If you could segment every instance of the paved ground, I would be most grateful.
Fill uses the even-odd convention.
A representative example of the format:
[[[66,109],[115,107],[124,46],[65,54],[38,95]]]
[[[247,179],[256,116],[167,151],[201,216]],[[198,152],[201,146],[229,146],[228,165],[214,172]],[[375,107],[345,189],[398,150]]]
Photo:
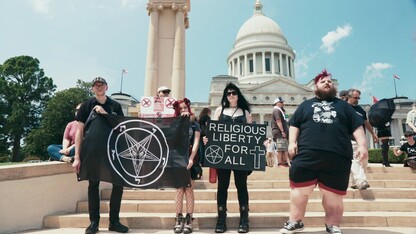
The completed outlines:
[[[404,228],[382,227],[375,227],[369,228],[365,227],[355,228],[350,227],[342,228],[344,234],[416,234],[416,227],[412,228]],[[53,234],[57,233],[62,234],[83,234],[85,229],[75,228],[62,228],[60,229],[47,229],[19,232],[21,234],[27,233],[40,234]],[[159,230],[151,229],[145,230],[137,229],[133,229],[128,233],[137,234],[141,233],[154,234],[172,234],[174,230]],[[326,233],[324,228],[305,228],[301,233],[320,234],[324,234]],[[254,229],[250,230],[250,234],[280,233],[275,229]],[[196,230],[192,233],[197,234],[203,234],[214,233],[214,230]],[[106,229],[100,229],[99,234],[107,234],[114,233],[116,232],[111,232]],[[237,230],[230,230],[225,233],[237,233]]]

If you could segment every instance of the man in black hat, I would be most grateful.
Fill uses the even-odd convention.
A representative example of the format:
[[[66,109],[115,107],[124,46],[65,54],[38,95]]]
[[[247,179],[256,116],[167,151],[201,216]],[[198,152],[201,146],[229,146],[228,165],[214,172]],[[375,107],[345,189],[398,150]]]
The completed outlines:
[[[107,83],[105,79],[101,77],[97,77],[92,80],[92,90],[95,96],[82,104],[77,114],[76,119],[78,122],[78,129],[75,140],[76,150],[74,158],[73,166],[76,172],[79,173],[81,164],[80,157],[80,152],[83,136],[84,138],[84,128],[91,111],[93,110],[99,114],[114,114],[124,116],[122,109],[120,104],[106,96],[106,92],[108,89]],[[94,234],[99,231],[100,212],[99,181],[89,181],[88,194],[88,204],[90,224],[85,231],[86,234]],[[109,230],[124,233],[128,232],[129,228],[121,224],[119,220],[119,215],[123,190],[123,186],[114,184],[113,185],[110,201],[109,222]]]
[[[411,167],[412,169],[416,169],[416,142],[414,138],[414,134],[413,131],[409,130],[404,133],[404,135],[408,141],[402,145],[399,150],[397,147],[393,148],[393,152],[396,156],[400,156],[403,152],[406,153],[407,157],[404,161],[404,167]]]

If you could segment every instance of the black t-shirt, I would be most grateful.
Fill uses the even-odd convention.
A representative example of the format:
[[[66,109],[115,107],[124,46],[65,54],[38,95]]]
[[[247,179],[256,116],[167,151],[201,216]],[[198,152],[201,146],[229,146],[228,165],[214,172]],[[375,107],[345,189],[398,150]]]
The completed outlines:
[[[94,106],[98,105],[102,106],[105,111],[109,114],[115,114],[120,116],[124,116],[121,106],[118,102],[107,97],[106,102],[103,104],[99,103],[95,97],[93,97],[82,104],[78,112],[77,113],[76,120],[81,122],[85,124]]]
[[[357,115],[355,110],[346,102],[343,100],[336,98],[328,100],[322,100],[315,97],[314,98],[304,101],[297,109],[290,120],[289,125],[299,128],[298,146],[299,152],[306,150],[319,150],[332,152],[350,158],[352,157],[352,148],[350,139],[350,135],[359,127],[364,123],[364,120]]]
[[[367,120],[367,116],[365,111],[362,107],[357,105],[355,106],[350,105],[352,106],[352,107],[360,117],[361,118],[365,121],[364,122]],[[365,131],[365,124],[363,124],[363,127]]]
[[[405,143],[400,147],[400,151],[402,151],[406,153],[408,158],[409,157],[416,156],[416,143],[413,145],[411,145],[407,142]]]

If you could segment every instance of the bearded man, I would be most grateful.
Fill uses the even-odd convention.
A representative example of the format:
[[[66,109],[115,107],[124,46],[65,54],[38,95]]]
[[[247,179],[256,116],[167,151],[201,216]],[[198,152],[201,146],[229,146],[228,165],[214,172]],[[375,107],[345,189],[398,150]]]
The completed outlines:
[[[336,97],[337,91],[332,82],[331,74],[324,70],[315,77],[315,97],[305,101],[298,107],[290,120],[289,137],[289,145],[288,150],[290,157],[293,157],[292,164],[289,170],[289,176],[291,189],[290,198],[290,217],[279,232],[284,233],[294,233],[304,229],[303,218],[304,218],[309,196],[318,184],[322,197],[322,202],[325,212],[325,225],[327,233],[341,233],[340,225],[343,214],[343,197],[346,193],[348,187],[352,155],[351,135],[354,136],[358,145],[357,156],[362,159],[367,159],[368,154],[364,131],[362,126],[364,122],[348,103]]]

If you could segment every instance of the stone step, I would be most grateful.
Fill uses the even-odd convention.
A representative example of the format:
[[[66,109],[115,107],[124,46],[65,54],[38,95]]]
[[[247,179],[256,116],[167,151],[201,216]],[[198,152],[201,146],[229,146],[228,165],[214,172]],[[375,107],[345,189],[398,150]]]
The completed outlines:
[[[368,200],[381,199],[387,199],[398,198],[398,194],[400,199],[416,199],[416,188],[370,188],[366,190],[361,190],[348,189],[345,199],[364,199]],[[125,189],[123,195],[123,200],[170,200],[174,198],[176,191],[175,189],[155,190],[137,190]],[[249,192],[250,200],[290,200],[290,188],[273,188],[271,189],[250,189]],[[216,200],[217,189],[196,189],[194,192],[195,200]],[[111,195],[111,189],[103,189],[101,195],[102,199],[109,200]],[[230,200],[237,200],[237,189],[228,189],[229,192],[228,196]],[[315,189],[313,193],[310,195],[310,199],[316,199],[322,197],[319,190]]]
[[[345,212],[340,226],[345,227],[414,227],[414,220],[416,217],[416,212]],[[172,230],[174,223],[174,213],[139,213],[135,212],[129,213],[124,212],[120,214],[120,221],[133,229],[163,229]],[[77,213],[75,214],[66,214],[46,216],[44,219],[44,228],[86,228],[89,224],[88,213]],[[274,213],[250,213],[250,228],[281,228],[288,218],[289,212],[276,212]],[[195,220],[193,225],[197,231],[199,228],[208,229],[214,229],[216,220],[216,213],[194,213]],[[303,221],[306,227],[322,227],[324,224],[324,212],[307,212]],[[233,229],[237,228],[239,220],[239,214],[228,212],[227,226]],[[108,227],[108,214],[103,212],[101,214],[100,228],[105,229]]]
[[[411,170],[410,168],[398,167],[393,168],[371,167],[367,167],[367,177],[369,180],[376,179],[395,179],[412,180],[416,180],[416,172]],[[248,178],[249,182],[251,180],[288,180],[289,177],[288,168],[267,168],[265,172],[259,171],[254,171]],[[204,167],[203,173],[203,177],[208,178],[209,174],[208,170]],[[233,176],[230,177],[233,178]]]
[[[344,210],[348,212],[368,212],[372,211],[383,212],[391,211],[404,212],[412,212],[416,210],[416,200],[412,199],[386,199],[368,200],[344,199]],[[158,213],[170,213],[174,211],[176,206],[173,199],[169,200],[144,200],[140,201],[136,200],[122,200],[121,212],[135,212]],[[286,200],[250,200],[250,213],[263,213],[289,210],[290,203]],[[217,207],[216,200],[196,200],[194,210],[195,213],[217,213]],[[316,212],[322,212],[324,211],[322,206],[321,199],[310,199],[307,207],[307,211]],[[239,205],[237,200],[229,200],[227,207],[230,212],[239,212]],[[77,203],[77,212],[88,212],[88,201],[83,201]],[[100,202],[100,208],[101,212],[109,212],[109,201],[105,200]]]
[[[416,215],[416,173],[409,168],[404,168],[400,164],[390,168],[385,168],[373,165],[369,167],[367,175],[371,188],[363,191],[348,189],[344,202],[345,210],[341,227],[415,227],[414,222]],[[288,168],[267,168],[265,172],[254,172],[249,176],[248,183],[250,198],[250,227],[255,229],[274,228],[281,228],[284,222],[288,219],[290,202],[289,197],[290,192],[288,176]],[[121,221],[126,224],[132,229],[172,230],[174,223],[174,214],[175,206],[174,202],[175,190],[168,188],[161,190],[146,190],[126,188],[123,195]],[[194,224],[195,230],[202,229],[212,230],[216,221],[216,191],[217,183],[208,183],[208,168],[204,168],[204,179],[195,182],[195,220]],[[78,213],[50,215],[44,218],[44,228],[86,228],[89,224],[87,201],[78,201],[76,209]],[[310,197],[304,222],[307,227],[322,227],[324,223],[324,214],[321,202],[320,190],[316,189]],[[230,181],[227,225],[234,230],[238,225],[239,218],[237,194],[233,181]],[[101,227],[105,230],[108,226],[108,217],[110,189],[104,189],[101,193]]]
[[[394,180],[384,179],[378,180],[368,180],[372,188],[378,187],[381,188],[416,188],[416,179],[413,180],[409,179],[405,179],[401,180],[401,179]],[[264,188],[262,189],[283,188],[288,188],[290,187],[288,178],[283,180],[250,180],[246,183],[249,189],[259,189]],[[217,183],[211,183],[207,180],[199,180],[195,182],[195,190],[200,189],[217,189]],[[235,188],[233,179],[230,182],[230,188]]]

